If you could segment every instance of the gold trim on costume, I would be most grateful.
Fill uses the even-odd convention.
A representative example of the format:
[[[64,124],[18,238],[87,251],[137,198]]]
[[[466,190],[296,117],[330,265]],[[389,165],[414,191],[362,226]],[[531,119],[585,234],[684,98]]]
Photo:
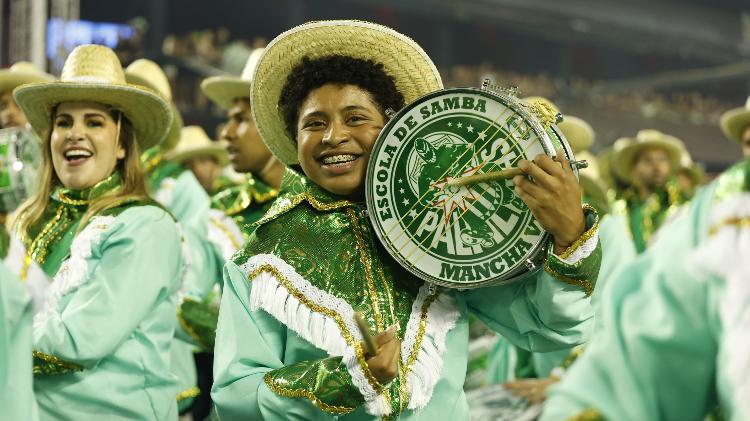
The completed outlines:
[[[372,274],[371,262],[367,254],[360,224],[356,212],[351,208],[347,208],[346,212],[352,224],[357,242],[361,261],[364,267],[366,280],[370,297],[373,307],[374,316],[376,321],[377,329],[381,332],[385,330],[385,326],[380,309],[379,302]]]
[[[285,388],[274,383],[270,371],[264,375],[264,380],[267,386],[276,394],[284,397],[293,398],[299,398],[303,397],[308,399],[317,407],[325,412],[337,414],[344,414],[352,412],[356,409],[343,406],[337,406],[329,405],[317,398],[313,393],[303,389],[291,389]]]
[[[591,281],[583,279],[577,279],[563,275],[553,269],[549,264],[548,261],[545,265],[545,271],[560,281],[572,285],[581,287],[584,291],[586,297],[590,297],[594,290],[594,287]]]
[[[199,334],[191,327],[183,317],[182,312],[182,304],[188,301],[197,302],[190,298],[185,298],[178,306],[177,312],[177,316],[179,324],[183,329],[197,344],[203,345],[203,341]]]
[[[32,356],[45,362],[65,370],[74,371],[83,371],[83,366],[78,364],[65,361],[55,356],[47,354],[37,351],[32,351]],[[33,374],[44,374],[40,365],[34,365],[33,370]]]
[[[200,395],[200,389],[196,386],[194,386],[190,388],[182,391],[177,394],[176,398],[177,402],[179,402],[186,399],[193,398],[194,398]]]
[[[224,234],[226,238],[228,238],[232,246],[235,250],[239,250],[242,246],[242,244],[238,243],[235,238],[230,231],[220,220],[216,218],[210,217],[209,220],[216,228]]]
[[[593,207],[588,204],[583,204],[583,211],[593,212],[596,217],[595,222],[591,228],[586,231],[572,244],[559,256],[562,260],[566,259],[571,255],[587,241],[596,233],[599,227],[599,218],[598,213]],[[584,215],[584,224],[585,222],[585,213]]]
[[[603,415],[598,410],[591,408],[587,408],[579,414],[569,418],[567,421],[606,421]]]
[[[728,226],[734,226],[740,229],[750,227],[750,217],[743,217],[741,218],[735,217],[731,218],[728,218],[710,227],[709,232],[709,236],[713,236],[722,228]]]

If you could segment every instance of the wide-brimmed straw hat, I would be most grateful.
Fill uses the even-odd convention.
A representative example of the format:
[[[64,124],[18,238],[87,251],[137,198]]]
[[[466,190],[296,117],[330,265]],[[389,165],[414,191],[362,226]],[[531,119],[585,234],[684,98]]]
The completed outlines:
[[[750,126],[750,97],[748,97],[744,107],[734,108],[722,114],[720,118],[720,127],[727,138],[736,142],[741,142],[741,136],[746,127]]]
[[[580,118],[569,115],[562,115],[563,119],[557,126],[560,130],[570,146],[574,154],[585,150],[589,149],[594,142],[595,138],[595,133],[593,129],[587,122]],[[556,113],[560,113],[559,108],[551,101],[545,97],[537,96],[531,96],[522,99],[528,104],[543,103]]]
[[[227,109],[231,108],[233,101],[237,98],[249,98],[253,75],[258,62],[264,51],[264,48],[258,48],[251,52],[245,64],[244,68],[240,77],[232,76],[216,76],[210,77],[202,81],[201,88],[204,94],[212,101],[222,108]]]
[[[35,65],[29,62],[22,61],[16,63],[9,68],[0,70],[0,93],[11,91],[17,87],[29,83],[45,82],[54,80],[54,76],[46,73],[37,68]]]
[[[639,131],[635,138],[621,138],[616,141],[614,145],[613,165],[618,177],[627,182],[631,181],[631,171],[636,158],[641,151],[647,148],[660,148],[667,152],[670,162],[672,171],[677,170],[684,147],[682,141],[675,137],[653,129],[645,129]]]
[[[168,103],[157,92],[127,83],[121,64],[114,52],[107,47],[96,45],[84,45],[75,48],[67,58],[58,81],[28,84],[19,87],[14,90],[16,101],[24,112],[30,124],[43,140],[47,136],[52,124],[52,111],[58,104],[66,102],[92,102],[106,104],[122,112],[132,123],[139,146],[144,150],[162,142],[166,135],[172,119]]]
[[[362,21],[346,20],[335,20],[306,23],[286,31],[270,42],[260,59],[253,77],[251,100],[254,119],[263,140],[278,159],[289,166],[298,163],[296,144],[287,131],[284,119],[278,104],[281,92],[291,71],[306,57],[314,59],[335,55],[347,56],[359,59],[372,60],[383,65],[386,74],[394,78],[396,87],[408,104],[420,97],[443,87],[440,76],[433,62],[419,45],[408,37],[382,25]]]
[[[221,167],[226,166],[229,160],[227,151],[223,145],[210,139],[201,126],[187,126],[181,129],[181,137],[179,143],[166,157],[172,161],[181,162],[197,157],[203,157],[207,156],[215,158]]]
[[[172,115],[172,123],[166,138],[160,146],[165,150],[169,150],[173,148],[180,139],[180,132],[184,124],[180,113],[173,101],[172,93],[169,81],[167,76],[161,67],[156,63],[148,59],[138,59],[125,68],[125,76],[128,83],[145,87],[158,92],[169,104]]]
[[[595,205],[605,209],[608,208],[608,188],[606,182],[602,180],[599,164],[597,157],[588,151],[584,150],[576,153],[576,159],[581,160],[586,160],[589,165],[585,168],[579,169],[579,183],[584,191],[584,193]]]

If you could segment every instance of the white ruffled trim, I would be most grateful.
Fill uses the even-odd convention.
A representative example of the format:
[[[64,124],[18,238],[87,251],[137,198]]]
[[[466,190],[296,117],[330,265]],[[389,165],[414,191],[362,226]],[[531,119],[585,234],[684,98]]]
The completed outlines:
[[[216,209],[209,209],[208,240],[219,247],[224,260],[230,260],[237,250],[236,244],[242,245],[244,242],[244,237],[240,228],[231,217]]]
[[[750,374],[750,292],[750,227],[727,224],[722,226],[701,246],[694,252],[693,260],[698,266],[724,278],[725,288],[721,298],[719,314],[723,330],[720,347],[727,353],[725,372],[732,387],[732,404],[737,412],[736,419],[750,419]],[[743,193],[728,199],[715,206],[711,218],[712,226],[734,219],[743,219],[750,218],[750,194]]]
[[[273,274],[264,271],[251,280],[252,286],[249,299],[251,311],[264,310],[301,337],[332,356],[342,356],[353,381],[366,401],[365,407],[369,414],[375,416],[389,415],[391,411],[383,396],[377,393],[367,379],[363,369],[357,360],[354,348],[347,344],[337,323],[332,318],[311,310],[303,304],[288,291]],[[254,255],[240,268],[247,276],[266,264],[272,266],[282,273],[284,278],[312,302],[332,310],[341,316],[347,329],[355,341],[359,342],[363,340],[354,318],[354,311],[349,303],[314,286],[297,273],[291,266],[281,259],[271,254]]]
[[[27,291],[31,298],[33,315],[43,309],[45,299],[50,283],[50,279],[36,261],[32,259],[29,266],[26,270],[26,276],[22,280]],[[11,235],[8,253],[4,261],[10,271],[20,278],[22,273],[27,251],[22,243],[16,236]]]
[[[35,314],[33,320],[34,329],[43,324],[58,311],[60,301],[63,296],[80,287],[86,279],[88,271],[88,263],[87,259],[91,257],[93,244],[99,242],[104,232],[108,230],[115,219],[113,216],[98,216],[91,219],[90,223],[72,240],[70,257],[62,263],[47,290],[42,310]]]
[[[435,385],[440,378],[443,362],[443,355],[445,351],[445,341],[447,333],[453,328],[460,314],[452,296],[442,293],[432,302],[428,309],[425,329],[416,360],[407,377],[407,385],[410,397],[408,408],[414,410],[426,406],[432,396]],[[422,308],[429,295],[429,285],[425,284],[420,289],[416,299],[413,304],[401,351],[401,364],[405,365],[416,344],[420,323]]]
[[[161,181],[159,188],[153,196],[154,200],[155,200],[164,206],[170,208],[174,198],[174,192],[176,184],[176,179],[168,177]]]
[[[586,258],[595,250],[599,240],[599,227],[597,226],[592,236],[573,251],[570,255],[563,259],[558,256],[554,256],[563,262],[570,265],[573,265]]]

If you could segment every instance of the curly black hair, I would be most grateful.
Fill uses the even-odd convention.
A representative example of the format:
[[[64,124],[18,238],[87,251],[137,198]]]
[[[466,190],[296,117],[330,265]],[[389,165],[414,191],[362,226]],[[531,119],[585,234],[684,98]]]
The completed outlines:
[[[296,131],[300,108],[310,92],[328,83],[347,85],[353,85],[368,91],[380,109],[381,114],[385,115],[385,110],[390,109],[397,111],[406,104],[403,96],[396,87],[394,78],[386,73],[382,64],[369,60],[359,59],[348,56],[332,55],[314,59],[305,56],[300,63],[292,69],[281,92],[278,104],[282,112],[287,129],[292,139],[296,139]]]

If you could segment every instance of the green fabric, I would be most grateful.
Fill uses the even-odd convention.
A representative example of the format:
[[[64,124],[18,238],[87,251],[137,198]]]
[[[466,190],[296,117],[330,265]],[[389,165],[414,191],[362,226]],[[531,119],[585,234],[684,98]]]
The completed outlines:
[[[248,180],[245,184],[237,186],[233,186],[217,194],[211,198],[211,207],[220,210],[232,218],[247,239],[254,229],[248,225],[254,223],[262,217],[278,194],[276,190],[255,178],[251,174],[247,174]]]
[[[316,386],[328,383],[315,367],[329,356],[263,310],[252,311],[250,301],[253,285],[241,266],[254,256],[271,254],[292,266],[297,273],[313,286],[343,300],[361,313],[373,331],[381,331],[398,320],[400,328],[398,335],[402,340],[418,289],[424,283],[408,273],[391,259],[376,240],[363,208],[324,191],[302,176],[282,185],[283,193],[261,220],[245,247],[225,268],[225,283],[215,347],[215,380],[212,396],[221,420],[262,419],[331,419],[335,416],[348,420],[372,419],[361,404],[350,414],[335,414],[321,410],[309,396],[321,401],[329,393]],[[398,393],[403,380],[400,375],[389,386],[393,415],[405,419],[465,419],[469,414],[462,388],[467,368],[468,314],[473,313],[493,330],[509,338],[515,344],[531,350],[551,350],[567,348],[583,342],[593,323],[589,301],[581,286],[559,281],[546,271],[538,270],[528,274],[517,283],[462,292],[446,291],[455,302],[459,315],[454,327],[447,332],[441,373],[428,404],[416,411],[405,408],[409,398]],[[267,373],[297,364],[311,366],[317,381],[304,387],[292,376],[284,380],[306,390],[305,398],[290,398],[271,391],[264,379]],[[599,255],[594,253],[579,264],[575,277],[588,272],[599,266]],[[353,392],[351,380],[337,377],[331,383]],[[337,402],[362,400],[361,395],[346,392]],[[284,376],[282,371],[274,373],[274,380]],[[374,291],[370,292],[367,280],[372,282]],[[390,311],[389,291],[394,302]],[[547,260],[560,260],[554,256],[549,256]],[[381,312],[375,312],[375,302]]]
[[[547,404],[543,420],[562,420],[580,413],[587,408],[594,408],[611,420],[699,420],[714,410],[719,398],[727,419],[733,419],[732,389],[727,378],[726,350],[719,347],[724,328],[719,317],[725,284],[723,279],[695,266],[695,251],[710,238],[711,217],[716,205],[725,199],[746,191],[750,172],[750,161],[745,161],[731,169],[708,187],[698,192],[687,212],[669,223],[649,250],[621,271],[617,278],[609,283],[603,293],[600,315],[602,328],[582,356],[567,374],[563,383],[554,389]]]
[[[38,414],[33,392],[32,377],[32,356],[29,351],[32,345],[32,308],[30,299],[21,282],[4,264],[0,261],[0,407],[2,411],[2,418],[10,420],[38,420]]]
[[[678,207],[687,201],[686,197],[680,192],[674,180],[670,180],[663,190],[656,191],[644,200],[639,197],[636,189],[631,187],[624,192],[620,201],[613,206],[613,214],[626,215],[631,236],[638,253],[643,252],[647,247],[652,237],[663,223],[675,212]]]
[[[36,375],[34,388],[42,419],[88,419],[92,417],[115,420],[134,419],[175,420],[177,415],[175,399],[177,388],[169,369],[170,349],[174,334],[176,309],[174,298],[182,274],[182,260],[179,247],[179,233],[173,221],[163,209],[155,206],[130,206],[115,216],[103,229],[101,236],[91,242],[90,256],[86,258],[84,267],[77,267],[82,276],[71,290],[63,293],[57,306],[41,310],[41,320],[35,320],[33,343],[34,350],[83,367],[84,371],[52,376]]]
[[[210,295],[202,301],[197,301],[193,299],[189,298],[184,299],[180,307],[180,322],[184,323],[183,328],[188,331],[191,337],[204,349],[209,350],[213,350],[215,341],[215,333],[218,321],[218,307],[215,303],[213,296]]]

